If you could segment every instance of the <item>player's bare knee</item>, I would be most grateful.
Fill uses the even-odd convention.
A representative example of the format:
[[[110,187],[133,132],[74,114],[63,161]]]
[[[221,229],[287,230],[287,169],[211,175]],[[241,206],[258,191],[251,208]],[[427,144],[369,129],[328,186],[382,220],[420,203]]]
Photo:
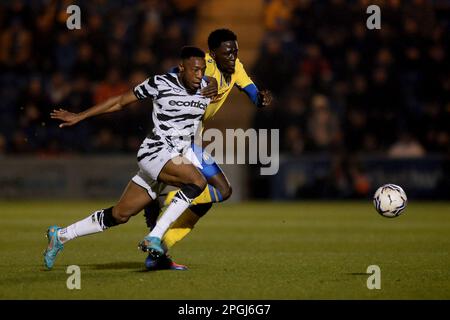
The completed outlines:
[[[232,189],[231,185],[226,185],[225,187],[221,187],[219,190],[222,196],[222,201],[224,201],[230,198],[232,194]]]

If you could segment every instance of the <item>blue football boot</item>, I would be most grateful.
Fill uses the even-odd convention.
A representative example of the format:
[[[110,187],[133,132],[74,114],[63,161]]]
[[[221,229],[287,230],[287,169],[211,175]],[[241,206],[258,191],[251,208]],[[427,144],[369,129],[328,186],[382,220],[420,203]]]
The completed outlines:
[[[164,249],[162,248],[161,239],[157,237],[150,237],[146,236],[143,241],[139,242],[138,248],[145,252],[148,252],[150,256],[152,254],[153,258],[157,259],[164,255]]]
[[[187,266],[175,263],[172,260],[169,256],[165,254],[160,257],[155,259],[150,253],[145,260],[145,265],[146,269],[150,271],[163,270],[175,270],[184,271],[188,269]]]
[[[49,269],[53,269],[52,268],[55,262],[57,254],[62,250],[63,250],[64,246],[60,241],[58,238],[57,233],[60,228],[61,230],[61,228],[55,225],[49,227],[46,235],[48,240],[48,244],[47,248],[44,253],[44,262],[45,266]]]

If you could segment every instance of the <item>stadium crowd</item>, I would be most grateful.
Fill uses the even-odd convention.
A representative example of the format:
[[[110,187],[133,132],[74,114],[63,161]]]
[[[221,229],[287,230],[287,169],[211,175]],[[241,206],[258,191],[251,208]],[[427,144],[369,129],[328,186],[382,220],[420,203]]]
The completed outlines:
[[[426,154],[439,153],[450,154],[449,124],[450,120],[450,2],[418,0],[352,1],[271,0],[266,2],[265,18],[266,34],[253,73],[258,83],[272,90],[279,99],[275,108],[255,114],[255,126],[263,128],[277,128],[281,130],[283,153],[293,155],[302,155],[310,153],[353,154],[382,154],[394,157],[420,157]],[[367,15],[366,8],[371,4],[379,4],[381,9],[381,29],[369,30],[366,25]]]
[[[283,153],[293,155],[344,152],[419,157],[429,153],[449,153],[450,83],[449,53],[450,4],[432,5],[430,1],[418,0],[404,2],[397,0],[378,1],[382,12],[381,30],[369,30],[365,25],[367,1],[352,1],[270,0],[265,3],[265,24],[267,31],[252,74],[258,85],[272,90],[277,98],[274,108],[255,113],[255,127],[281,128]],[[66,9],[72,1],[34,1],[17,0],[1,5],[0,16],[0,154],[38,153],[44,155],[78,152],[134,152],[148,126],[146,109],[136,108],[130,113],[97,118],[89,125],[82,124],[70,130],[60,131],[48,118],[49,110],[58,106],[77,111],[126,90],[152,73],[163,72],[176,64],[177,50],[192,39],[198,1],[109,0],[77,1],[82,10],[82,29],[69,31],[66,26]]]
[[[150,74],[164,72],[177,64],[179,50],[184,44],[191,43],[199,0],[146,1],[134,0],[83,0],[79,1],[55,0],[15,0],[0,4],[0,154],[35,154],[46,156],[75,153],[99,153],[136,152],[149,124],[148,110],[136,107],[130,112],[93,119],[88,125],[82,124],[69,130],[59,130],[55,121],[50,121],[49,114],[53,108],[61,107],[73,111],[82,110],[111,96],[122,93],[142,81]],[[71,4],[78,4],[81,10],[81,29],[67,30],[66,21],[69,16],[66,10]]]

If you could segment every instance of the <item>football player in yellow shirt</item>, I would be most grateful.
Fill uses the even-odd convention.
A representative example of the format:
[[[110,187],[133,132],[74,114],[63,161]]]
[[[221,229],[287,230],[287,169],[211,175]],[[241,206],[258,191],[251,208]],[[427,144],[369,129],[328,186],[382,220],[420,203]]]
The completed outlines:
[[[214,96],[204,114],[203,121],[210,119],[215,115],[222,106],[234,86],[245,92],[254,104],[258,107],[263,107],[271,104],[272,96],[268,90],[259,90],[247,74],[242,64],[238,58],[238,44],[236,35],[229,29],[219,29],[212,32],[208,38],[209,54],[205,56],[206,64],[205,76],[213,83],[208,94]],[[205,154],[200,146],[192,145],[194,150],[203,167],[201,171],[209,183],[214,182],[215,188],[206,188],[201,195],[194,199],[192,206],[183,213],[167,232],[163,239],[163,246],[167,250],[187,235],[193,228],[200,218],[206,214],[214,202],[223,202],[231,196],[231,187],[221,168],[213,161],[211,161],[211,156]],[[145,209],[147,226],[152,229],[156,222],[160,209],[155,203]],[[168,267],[172,269],[186,269],[169,267],[175,263],[169,264],[165,263],[164,267],[149,255],[145,262],[147,269],[154,270]],[[169,202],[177,191],[173,191],[168,194],[165,203]],[[213,85],[217,81],[217,88]]]

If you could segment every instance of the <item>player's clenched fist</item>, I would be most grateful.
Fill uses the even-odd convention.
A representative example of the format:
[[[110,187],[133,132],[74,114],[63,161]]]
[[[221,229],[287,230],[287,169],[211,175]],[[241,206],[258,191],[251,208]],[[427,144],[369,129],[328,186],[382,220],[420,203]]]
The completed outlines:
[[[270,106],[272,102],[273,98],[273,97],[270,91],[268,90],[262,90],[258,92],[258,99],[259,105],[263,107]]]

